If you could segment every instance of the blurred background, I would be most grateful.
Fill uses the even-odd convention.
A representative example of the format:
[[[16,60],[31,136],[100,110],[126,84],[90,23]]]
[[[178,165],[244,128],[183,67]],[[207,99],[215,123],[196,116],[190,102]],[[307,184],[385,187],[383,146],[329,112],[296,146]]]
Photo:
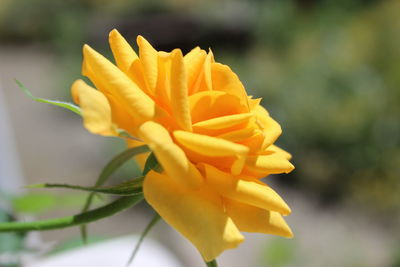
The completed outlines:
[[[81,126],[81,120],[73,113],[28,99],[13,81],[17,78],[38,97],[70,101],[70,84],[80,76],[83,43],[87,43],[111,59],[107,41],[109,31],[116,27],[136,49],[135,37],[141,33],[159,50],[168,51],[179,46],[186,52],[198,45],[205,49],[212,47],[216,60],[230,66],[239,76],[249,94],[264,98],[262,103],[282,126],[283,132],[278,144],[293,154],[296,168],[291,174],[272,177],[268,180],[290,205],[294,213],[287,218],[296,236],[291,240],[265,235],[250,234],[238,250],[227,251],[219,260],[220,266],[308,266],[379,266],[400,267],[400,1],[354,0],[285,0],[277,1],[247,0],[203,1],[187,0],[139,0],[135,1],[77,0],[54,1],[48,0],[0,0],[0,112],[2,145],[0,149],[0,200],[2,210],[0,220],[12,220],[16,214],[23,218],[45,218],[78,212],[84,195],[61,191],[25,191],[21,196],[21,184],[31,184],[48,181],[91,185],[106,162],[123,149],[124,144],[119,140],[91,135]],[[80,245],[78,228],[59,231],[51,231],[27,237],[23,235],[0,235],[0,255],[13,255],[12,259],[0,266],[20,266],[21,251],[29,251],[44,256]],[[140,233],[151,217],[151,212],[145,204],[116,216],[93,224],[90,229],[94,242],[116,236]],[[161,222],[149,236],[165,245],[184,266],[203,266],[201,259],[193,247],[165,224]],[[117,174],[118,178],[130,178],[136,167],[132,163]]]

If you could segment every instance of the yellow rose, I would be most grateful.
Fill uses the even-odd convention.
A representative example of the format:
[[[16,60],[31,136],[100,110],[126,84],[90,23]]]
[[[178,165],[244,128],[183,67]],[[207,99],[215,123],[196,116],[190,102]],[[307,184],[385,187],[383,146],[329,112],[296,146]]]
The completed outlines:
[[[273,144],[281,133],[280,125],[270,117],[267,111],[260,104],[260,100],[248,96],[238,77],[228,66],[215,62],[212,52],[207,52],[197,47],[183,57],[181,50],[176,49],[169,53],[155,50],[141,35],[136,38],[140,53],[138,57],[127,41],[114,29],[108,37],[117,66],[87,45],[83,46],[83,75],[88,76],[98,90],[79,80],[72,85],[73,100],[81,107],[85,127],[93,133],[108,136],[117,135],[117,129],[122,129],[142,140],[155,154],[164,171],[160,173],[152,171],[147,174],[143,186],[145,199],[160,215],[163,219],[193,243],[207,262],[213,259],[225,250],[235,247],[244,240],[241,231],[264,233],[292,237],[292,233],[282,216],[291,212],[288,206],[275,191],[259,180],[269,174],[287,173],[295,168],[289,161],[291,155]],[[135,141],[129,141],[131,147],[142,143]]]

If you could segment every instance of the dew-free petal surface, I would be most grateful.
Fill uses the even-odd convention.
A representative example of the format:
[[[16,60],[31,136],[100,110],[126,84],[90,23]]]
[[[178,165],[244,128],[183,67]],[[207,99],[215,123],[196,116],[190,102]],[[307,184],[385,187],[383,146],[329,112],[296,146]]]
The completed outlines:
[[[277,193],[268,186],[260,183],[241,179],[236,179],[231,175],[221,171],[210,165],[204,164],[205,175],[207,180],[207,183],[220,193],[222,195],[228,198],[264,209],[269,210],[276,211],[284,215],[292,213],[289,207]]]
[[[206,261],[210,261],[214,259],[225,250],[237,247],[244,239],[233,222],[224,211],[220,198],[204,187],[194,190],[188,189],[181,186],[168,176],[152,171],[146,176],[143,187],[145,197],[147,201],[161,216],[166,222],[192,242],[200,252]]]
[[[167,174],[178,183],[191,188],[195,188],[202,184],[203,179],[200,173],[197,169],[188,159],[182,149],[173,142],[167,130],[161,125],[151,121],[149,121],[140,126],[138,132],[141,139],[150,146],[151,150],[155,153],[156,157]]]
[[[294,236],[290,228],[285,221],[281,214],[277,213],[279,212],[265,210],[251,205],[244,204],[234,200],[230,199],[224,199],[224,202],[227,213],[233,220],[235,224],[241,231],[248,232],[255,232],[259,233],[272,234],[290,238]]]
[[[82,80],[78,80],[73,83],[71,90],[74,102],[80,105],[81,110],[85,128],[87,128],[91,133],[107,136],[112,136],[117,135],[116,129],[112,122],[111,109],[106,97],[99,91],[93,88],[88,85]]]

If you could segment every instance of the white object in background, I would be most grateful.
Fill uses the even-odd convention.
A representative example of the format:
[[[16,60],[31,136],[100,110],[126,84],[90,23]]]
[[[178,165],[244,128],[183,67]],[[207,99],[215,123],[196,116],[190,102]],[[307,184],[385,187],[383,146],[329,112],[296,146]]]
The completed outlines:
[[[18,160],[14,137],[8,115],[5,98],[3,92],[0,80],[0,192],[4,192],[12,194],[19,193],[22,191],[23,180],[20,169],[20,164]]]
[[[94,244],[81,248],[75,249],[62,253],[47,257],[42,260],[24,265],[24,267],[126,267],[130,256],[138,239],[138,236],[129,236],[112,240]],[[145,239],[134,260],[129,267],[183,267],[176,257],[160,244],[150,239]]]

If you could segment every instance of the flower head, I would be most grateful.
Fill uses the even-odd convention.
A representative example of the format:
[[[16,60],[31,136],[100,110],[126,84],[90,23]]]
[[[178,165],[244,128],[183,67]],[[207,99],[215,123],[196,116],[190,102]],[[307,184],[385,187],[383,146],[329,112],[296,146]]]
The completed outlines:
[[[155,50],[141,35],[137,37],[139,57],[127,42],[117,31],[113,29],[108,37],[116,63],[116,65],[85,44],[84,49],[83,74],[91,79],[97,90],[80,80],[76,81],[72,87],[73,100],[81,106],[85,127],[93,133],[107,136],[118,135],[117,129],[122,129],[139,138],[151,148],[163,168],[162,174],[151,170],[147,175],[143,185],[145,199],[161,216],[168,223],[193,243],[207,261],[214,259],[224,250],[235,247],[245,239],[240,232],[256,232],[291,237],[292,233],[282,216],[291,212],[288,206],[276,192],[259,179],[271,174],[287,173],[295,168],[289,161],[291,155],[273,144],[282,132],[280,126],[260,104],[260,100],[249,97],[236,74],[227,66],[215,61],[211,51],[207,52],[197,47],[184,56],[180,50],[176,49],[169,53]],[[141,145],[139,141],[127,141],[130,146]]]

